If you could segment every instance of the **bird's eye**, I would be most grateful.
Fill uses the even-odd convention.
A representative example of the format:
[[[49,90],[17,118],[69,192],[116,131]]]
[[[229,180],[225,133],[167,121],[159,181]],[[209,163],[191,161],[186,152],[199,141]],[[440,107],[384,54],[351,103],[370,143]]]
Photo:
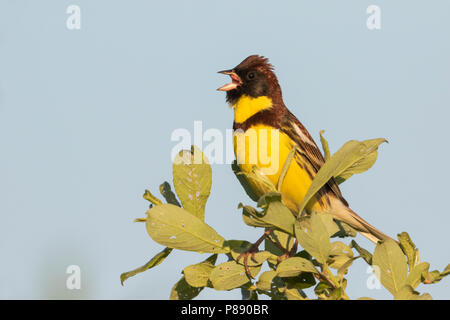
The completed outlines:
[[[250,72],[247,74],[247,78],[250,80],[254,79],[255,77],[255,73],[254,72]]]

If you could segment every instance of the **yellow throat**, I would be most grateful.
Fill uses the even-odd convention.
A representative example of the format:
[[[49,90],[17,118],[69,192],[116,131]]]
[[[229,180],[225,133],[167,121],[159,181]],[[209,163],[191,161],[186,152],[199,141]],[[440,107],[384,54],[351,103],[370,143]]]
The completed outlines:
[[[271,108],[272,106],[272,99],[266,96],[262,96],[255,98],[250,97],[244,94],[232,107],[234,110],[234,121],[238,123],[242,123],[252,116],[260,111]]]

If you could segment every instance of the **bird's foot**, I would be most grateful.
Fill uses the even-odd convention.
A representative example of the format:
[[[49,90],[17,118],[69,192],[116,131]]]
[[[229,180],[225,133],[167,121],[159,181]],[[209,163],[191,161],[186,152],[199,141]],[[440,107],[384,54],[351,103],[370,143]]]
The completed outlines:
[[[247,276],[251,279],[253,279],[253,276],[251,274],[250,269],[248,265],[249,257],[252,261],[256,263],[255,254],[260,251],[259,250],[259,245],[265,240],[272,230],[270,229],[266,229],[263,235],[246,251],[242,253],[237,257],[236,261],[239,263],[240,260],[243,259],[244,266]]]

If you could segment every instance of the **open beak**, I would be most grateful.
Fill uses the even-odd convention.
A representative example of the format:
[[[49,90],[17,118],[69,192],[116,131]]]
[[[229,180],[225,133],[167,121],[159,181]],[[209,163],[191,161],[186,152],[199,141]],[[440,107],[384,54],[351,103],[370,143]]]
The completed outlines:
[[[232,82],[227,84],[217,89],[219,91],[229,91],[235,89],[240,85],[242,84],[242,82],[240,78],[234,71],[235,70],[225,70],[217,72],[223,74],[231,76]]]

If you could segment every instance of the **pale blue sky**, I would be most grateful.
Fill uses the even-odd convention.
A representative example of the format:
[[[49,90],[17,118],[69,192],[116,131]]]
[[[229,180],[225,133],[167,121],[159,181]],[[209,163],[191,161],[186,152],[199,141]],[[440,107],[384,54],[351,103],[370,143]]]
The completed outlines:
[[[333,152],[348,140],[384,137],[391,143],[381,146],[378,161],[368,173],[350,178],[341,189],[355,211],[388,234],[408,231],[421,251],[421,260],[430,262],[433,269],[443,269],[450,261],[448,245],[448,184],[450,173],[446,169],[450,91],[450,44],[448,40],[450,3],[446,1],[285,1],[281,4],[268,1],[58,1],[4,1],[0,3],[0,182],[0,298],[34,298],[167,299],[172,286],[180,277],[181,268],[205,258],[194,253],[174,252],[161,266],[128,280],[123,288],[120,284],[119,275],[144,263],[162,248],[150,239],[142,224],[133,224],[132,219],[143,216],[149,204],[140,197],[146,187],[157,193],[160,182],[171,179],[170,151],[175,144],[169,138],[175,128],[193,129],[194,120],[202,120],[204,128],[226,129],[232,127],[232,113],[225,103],[224,94],[215,90],[226,81],[217,71],[235,66],[246,56],[256,53],[267,56],[275,66],[287,105],[317,140],[319,131],[324,128]],[[206,221],[226,238],[255,240],[261,232],[243,224],[237,203],[251,204],[227,165],[214,165],[212,192],[207,205]],[[391,298],[385,290],[366,289],[366,264],[358,260],[349,275],[348,295],[352,297]],[[82,272],[82,290],[72,291],[65,290],[66,266],[78,264]],[[70,3],[81,6],[81,30],[69,31],[66,27],[66,8]],[[366,28],[366,9],[371,3],[381,6],[381,30],[371,31]],[[449,299],[447,279],[438,284],[419,288],[439,299]],[[240,293],[205,290],[198,298],[240,298]],[[358,235],[359,242],[373,251],[373,246]]]

